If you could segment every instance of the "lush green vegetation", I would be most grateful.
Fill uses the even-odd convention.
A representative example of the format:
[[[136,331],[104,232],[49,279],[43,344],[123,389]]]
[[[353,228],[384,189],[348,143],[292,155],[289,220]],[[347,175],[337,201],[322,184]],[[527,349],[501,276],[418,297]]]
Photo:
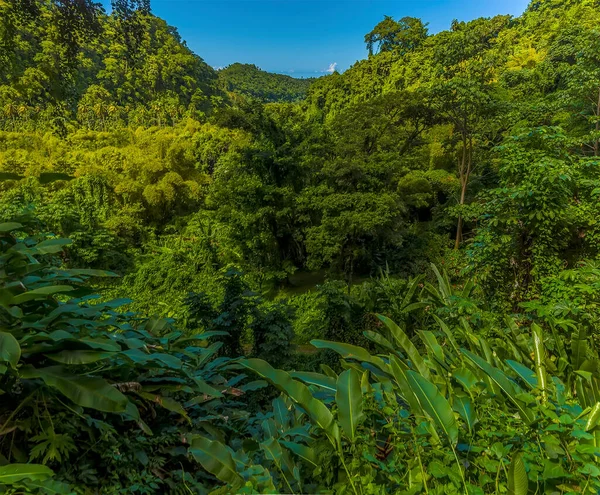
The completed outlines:
[[[346,71],[309,82],[292,80],[238,64],[217,73],[186,47],[174,28],[150,14],[147,2],[120,0],[110,16],[89,1],[0,1],[0,324],[0,493],[334,493],[375,494],[600,493],[600,359],[599,355],[600,253],[600,4],[595,0],[545,0],[532,2],[523,16],[477,19],[431,36],[422,20],[384,18],[365,38],[369,56]]]

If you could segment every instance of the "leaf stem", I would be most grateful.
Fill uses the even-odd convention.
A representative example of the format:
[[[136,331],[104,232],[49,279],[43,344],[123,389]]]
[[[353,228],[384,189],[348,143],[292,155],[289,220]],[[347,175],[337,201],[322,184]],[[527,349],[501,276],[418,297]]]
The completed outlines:
[[[453,454],[455,458],[456,462],[461,478],[464,487],[465,493],[465,495],[468,495],[468,492],[466,482],[463,471],[462,469],[454,447],[452,444],[450,444]]]

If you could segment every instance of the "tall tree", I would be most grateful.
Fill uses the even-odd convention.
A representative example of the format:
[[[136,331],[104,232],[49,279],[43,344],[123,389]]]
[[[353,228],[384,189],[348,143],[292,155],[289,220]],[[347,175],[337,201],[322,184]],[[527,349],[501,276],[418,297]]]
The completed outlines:
[[[496,75],[493,70],[495,53],[490,49],[497,34],[508,23],[508,18],[500,16],[492,19],[481,19],[467,24],[454,22],[452,31],[443,34],[436,47],[435,56],[436,69],[432,87],[438,111],[454,126],[454,131],[458,137],[457,175],[460,182],[460,192],[458,203],[461,208],[466,202],[469,183],[475,167],[474,157],[475,145],[488,142],[487,135],[496,134],[495,130],[496,124],[492,118],[500,105],[497,88]],[[455,241],[455,249],[459,248],[463,235],[463,215],[459,213]]]
[[[395,52],[402,55],[415,49],[422,44],[427,37],[428,33],[427,24],[424,24],[419,18],[409,17],[404,17],[398,21],[389,16],[385,16],[383,21],[379,22],[372,31],[365,35],[365,41],[369,54],[374,55],[376,46],[378,52]]]

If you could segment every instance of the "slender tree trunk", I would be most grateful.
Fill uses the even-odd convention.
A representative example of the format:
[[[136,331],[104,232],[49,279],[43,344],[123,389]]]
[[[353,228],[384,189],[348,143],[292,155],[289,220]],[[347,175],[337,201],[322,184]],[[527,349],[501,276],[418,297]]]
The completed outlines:
[[[463,147],[463,151],[459,168],[459,178],[461,185],[461,193],[459,203],[462,207],[465,201],[467,186],[471,167],[470,146],[468,146],[466,133],[463,133],[462,139]],[[460,245],[462,241],[463,221],[462,215],[459,215],[456,234],[455,245],[455,250],[459,249]]]
[[[455,243],[454,250],[458,250],[462,241],[462,237],[463,219],[461,215],[460,214],[458,220],[457,229]]]
[[[598,100],[595,115],[596,113],[596,119],[595,126],[596,136],[594,140],[594,156],[600,156],[600,135],[599,137],[600,129],[600,89],[599,87],[598,96]]]

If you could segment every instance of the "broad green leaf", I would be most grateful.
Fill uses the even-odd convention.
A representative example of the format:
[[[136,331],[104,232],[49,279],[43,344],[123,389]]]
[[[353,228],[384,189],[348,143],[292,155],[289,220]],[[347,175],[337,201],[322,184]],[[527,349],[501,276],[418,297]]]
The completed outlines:
[[[9,464],[4,466],[0,466],[0,485],[3,484],[9,485],[26,479],[35,480],[43,480],[51,477],[55,474],[51,469],[43,465],[35,464]]]
[[[166,318],[150,318],[146,323],[144,329],[152,334],[157,335],[164,331],[169,325],[171,321]]]
[[[391,370],[399,390],[399,394],[408,404],[412,413],[416,415],[420,414],[423,411],[416,396],[409,383],[405,368],[396,356],[390,354],[390,364]]]
[[[314,467],[314,468],[318,468],[318,463],[317,456],[314,450],[304,445],[293,442],[285,441],[280,439],[280,444],[287,448],[293,453]]]
[[[410,280],[407,286],[407,291],[403,299],[402,304],[403,312],[407,312],[411,311],[410,307],[410,303],[415,293],[424,277],[424,275],[419,275],[414,278]],[[425,307],[422,305],[426,305],[426,303],[413,303],[420,306],[416,307]]]
[[[34,254],[55,254],[61,252],[65,246],[73,244],[70,239],[46,239],[28,250]]]
[[[554,342],[557,348],[560,357],[562,361],[568,363],[568,357],[563,340],[558,334],[554,324],[550,323],[550,328],[553,336]]]
[[[587,431],[591,430],[598,425],[600,418],[600,402],[597,402],[591,409],[588,416],[585,429]]]
[[[289,426],[289,411],[284,398],[281,396],[273,400],[272,403],[274,418],[276,423],[281,430],[286,430]]]
[[[453,410],[457,412],[465,422],[469,428],[469,432],[472,432],[476,419],[474,411],[471,400],[468,396],[455,395],[453,398]]]
[[[0,233],[4,233],[19,229],[23,227],[23,225],[19,223],[15,222],[7,222],[5,223],[0,223]]]
[[[480,381],[477,377],[470,369],[465,366],[452,370],[452,375],[463,387],[467,393],[471,394],[473,387]]]
[[[117,353],[109,352],[104,352],[85,350],[64,350],[57,353],[49,354],[45,356],[56,362],[69,365],[74,365],[87,364],[107,359],[113,356],[117,355]]]
[[[447,277],[447,275],[444,271],[444,276],[441,275],[436,265],[432,263],[430,265],[438,281],[439,291],[443,296],[444,300],[448,300],[452,293],[451,286]]]
[[[29,480],[23,482],[27,489],[31,490],[35,490],[34,494],[35,493],[46,495],[71,495],[75,493],[70,486],[66,483],[49,479],[44,480],[37,480],[33,481]]]
[[[306,425],[296,426],[284,432],[282,436],[293,438],[300,437],[305,440],[310,441],[313,437],[310,432],[308,426],[313,426],[307,423]]]
[[[198,378],[193,378],[197,390],[201,393],[205,394],[209,396],[216,397],[218,398],[223,396],[222,392],[221,392],[210,385],[203,380]]]
[[[105,412],[124,412],[128,402],[127,397],[101,378],[95,378],[82,375],[71,375],[62,365],[37,369],[28,367],[22,369],[22,374],[25,379],[41,378],[47,385],[56,389],[77,405]]]
[[[541,391],[542,402],[547,401],[547,390],[548,386],[545,365],[545,350],[543,342],[542,329],[537,324],[533,323],[531,328],[532,328],[534,347],[535,364],[537,380],[537,388]]]
[[[579,370],[581,366],[585,360],[587,355],[587,331],[585,327],[581,326],[578,332],[573,332],[571,339],[571,363],[574,370]]]
[[[477,337],[480,347],[487,362],[491,367],[496,368],[496,363],[493,354],[489,345],[485,339],[481,337]],[[490,376],[486,376],[490,390],[494,395],[500,395],[500,390],[494,380]],[[463,322],[466,323],[466,320],[463,319]]]
[[[364,370],[361,375],[361,389],[363,394],[368,394],[372,393],[373,389],[370,383],[369,378],[370,373],[369,370]]]
[[[427,348],[438,361],[445,364],[445,356],[442,348],[439,344],[434,334],[430,331],[420,331],[419,335]]]
[[[379,319],[383,322],[390,331],[395,340],[402,348],[410,360],[415,369],[418,370],[421,375],[427,379],[430,379],[430,372],[428,367],[417,349],[408,337],[397,324],[396,324],[390,319],[382,315],[377,315]]]
[[[248,392],[258,390],[264,388],[268,386],[268,383],[264,380],[256,380],[249,382],[239,387],[241,391]]]
[[[101,349],[107,351],[121,351],[121,347],[115,342],[107,338],[101,338],[84,337],[75,340],[79,343],[82,343],[93,349]],[[70,334],[70,338],[74,337]],[[50,336],[52,337],[52,333]]]
[[[179,414],[189,421],[191,421],[187,413],[181,404],[173,399],[163,396],[146,392],[137,392],[138,395],[159,405],[165,409],[175,413]]]
[[[542,475],[542,479],[547,480],[552,479],[569,477],[569,473],[564,469],[563,465],[552,461],[546,458],[543,462],[544,466],[544,470]]]
[[[371,355],[368,351],[361,347],[349,344],[322,340],[312,340],[311,343],[314,347],[321,349],[329,349],[334,351],[341,355],[345,359],[350,359],[362,362],[366,362],[372,364],[384,372],[388,371],[388,367],[384,361],[381,358]]]
[[[0,361],[7,362],[14,368],[16,368],[21,356],[21,350],[20,346],[18,342],[12,334],[0,331]]]
[[[461,349],[461,352],[472,362],[488,375],[494,382],[507,396],[517,408],[524,419],[530,423],[532,423],[535,419],[534,413],[515,397],[524,391],[508,378],[502,371],[492,366],[480,357],[465,349]]]
[[[581,376],[581,372],[576,372],[580,376],[576,376],[575,385],[577,396],[579,402],[582,407],[592,407],[597,401],[593,390],[590,386],[591,379],[586,379],[585,377]]]
[[[271,437],[264,442],[260,442],[260,446],[265,455],[266,458],[274,462],[277,466],[281,466],[282,450],[281,446],[275,438]]]
[[[530,369],[520,363],[510,360],[505,361],[519,376],[531,389],[536,388],[538,381],[536,377],[536,373]]]
[[[337,381],[338,375],[332,368],[325,364],[320,364],[320,367],[323,372],[328,376],[332,378]]]
[[[444,433],[451,445],[456,445],[458,440],[458,425],[452,409],[446,398],[442,396],[436,386],[414,371],[409,370],[406,374],[408,378],[409,384],[423,409],[434,421],[437,425]]]
[[[243,366],[252,370],[271,383],[279,390],[287,395],[304,409],[314,423],[326,431],[329,431],[333,421],[333,416],[327,407],[320,401],[314,398],[307,386],[300,382],[293,379],[287,372],[275,369],[266,362],[260,359],[253,358],[251,359],[243,359],[238,362]]]
[[[180,370],[183,365],[180,359],[173,355],[164,353],[147,353],[138,348],[135,348],[122,352],[122,354],[136,363],[144,364],[150,362],[159,362],[174,370]]]
[[[414,302],[402,308],[402,313],[408,313],[415,310],[420,309],[427,307],[430,303],[426,302]]]
[[[396,350],[390,342],[384,337],[379,333],[368,330],[363,332],[363,335],[370,340],[390,352],[396,352]]]
[[[21,304],[28,301],[41,298],[45,298],[51,295],[68,292],[73,290],[73,286],[63,285],[54,285],[40,288],[25,292],[13,297],[11,304]]]
[[[458,356],[459,352],[459,348],[454,337],[454,336],[449,328],[443,320],[436,315],[433,315],[434,318],[446,336],[446,337],[450,343],[457,354]]]
[[[331,377],[319,373],[309,372],[290,372],[290,375],[294,378],[296,378],[309,385],[315,385],[317,386],[335,393],[336,389],[336,381]]]
[[[354,369],[348,369],[339,375],[337,382],[336,401],[338,408],[338,419],[342,429],[348,436],[352,442],[354,442],[357,425],[364,419],[362,390],[359,375]]]
[[[238,473],[233,459],[231,453],[227,447],[218,441],[210,439],[197,435],[192,437],[191,444],[189,451],[196,460],[209,472],[221,481],[228,484],[234,490],[243,485],[244,480]]]

